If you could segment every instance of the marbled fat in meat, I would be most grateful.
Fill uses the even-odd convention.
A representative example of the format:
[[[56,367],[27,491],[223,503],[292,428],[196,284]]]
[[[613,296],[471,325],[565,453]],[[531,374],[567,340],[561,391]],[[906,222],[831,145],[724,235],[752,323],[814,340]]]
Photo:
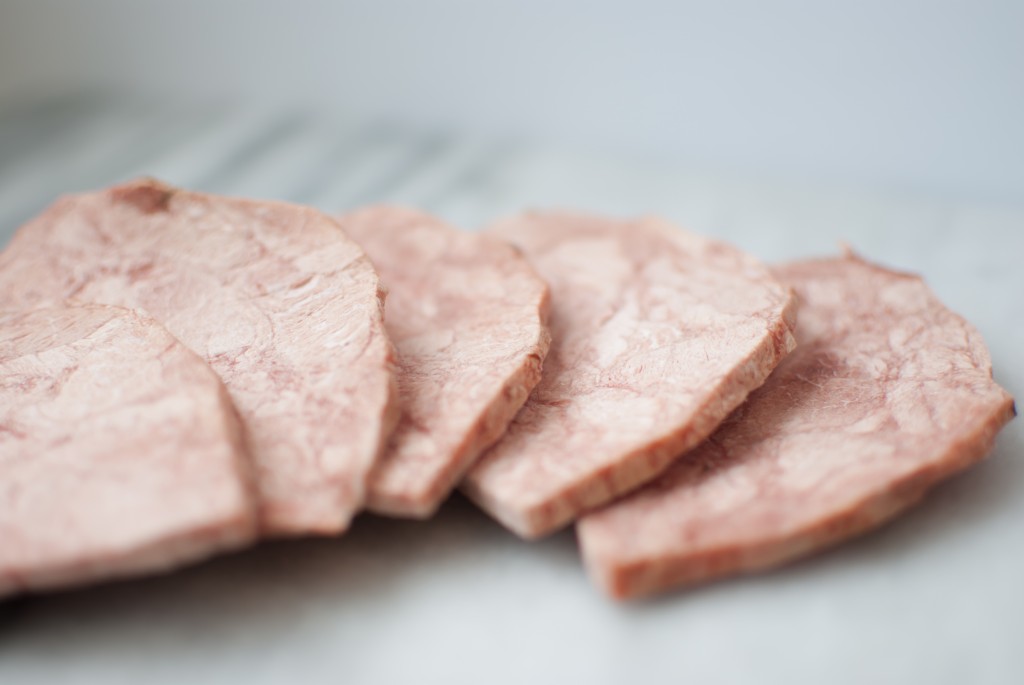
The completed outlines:
[[[399,362],[398,383],[403,416],[387,450],[370,479],[368,505],[371,510],[390,515],[423,518],[433,513],[476,459],[501,436],[541,376],[541,366],[551,341],[546,326],[549,298],[546,284],[513,247],[495,237],[459,231],[424,213],[396,207],[372,207],[340,218],[341,227],[366,250],[388,290],[385,327],[397,350]]]
[[[876,526],[918,501],[932,485],[980,460],[991,449],[995,435],[1014,415],[1013,399],[993,381],[989,353],[976,330],[941,304],[919,277],[892,272],[848,255],[844,258],[797,263],[777,269],[778,276],[795,288],[801,301],[797,338],[799,347],[712,438],[646,487],[581,520],[577,530],[589,574],[613,597],[634,597],[729,575],[769,568],[811,553]]]
[[[470,470],[462,488],[470,497],[512,531],[529,538],[545,535],[571,522],[582,513],[630,491],[663,471],[672,461],[707,437],[768,375],[793,346],[794,305],[792,294],[758,261],[729,245],[697,236],[657,219],[618,221],[564,213],[532,213],[498,224],[490,232],[517,245],[550,285],[552,343],[542,379],[504,438]]]
[[[0,312],[0,595],[67,586],[167,569],[251,542],[257,531],[256,511],[239,422],[225,388],[210,368],[151,318],[117,307],[86,305],[67,308],[46,308],[23,312]]]
[[[283,203],[232,199],[175,189],[151,180],[140,180],[99,192],[64,197],[21,229],[0,258],[0,307],[18,308],[70,298],[146,310],[221,375],[242,418],[256,471],[264,534],[274,535],[331,534],[343,530],[363,503],[367,476],[397,419],[397,403],[393,401],[393,352],[383,327],[383,293],[376,274],[362,250],[343,234],[336,221],[315,210]]]

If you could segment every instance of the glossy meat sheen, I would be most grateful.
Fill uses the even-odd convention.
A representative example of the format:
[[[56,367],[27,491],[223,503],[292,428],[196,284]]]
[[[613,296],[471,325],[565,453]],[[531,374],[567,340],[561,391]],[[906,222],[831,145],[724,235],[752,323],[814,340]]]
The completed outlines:
[[[224,198],[174,189],[146,179],[100,192],[65,197],[20,230],[0,259],[0,307],[14,308],[66,298],[127,306],[148,311],[184,343],[203,357],[224,381],[243,420],[256,467],[264,533],[271,534],[333,533],[344,529],[364,499],[366,477],[398,415],[392,399],[392,351],[383,328],[383,295],[374,270],[362,251],[344,235],[335,221],[314,210],[287,204]]]
[[[549,347],[547,286],[514,248],[494,237],[460,232],[421,212],[377,206],[341,218],[343,229],[364,248],[388,289],[386,320],[388,335],[396,346],[400,365],[398,380],[403,417],[369,483],[369,508],[379,513],[423,518],[433,514],[472,463],[501,436],[541,376],[541,365]]]
[[[510,529],[524,537],[542,536],[568,523],[584,512],[631,490],[664,470],[674,459],[703,440],[770,372],[792,347],[793,294],[754,259],[727,245],[693,235],[659,220],[615,221],[570,214],[528,214],[495,226],[493,232],[519,246],[551,287],[553,309],[550,324],[553,341],[541,382],[504,437],[469,473],[464,486],[468,495]]]
[[[210,368],[153,320],[121,308],[91,305],[0,314],[0,594],[72,585],[169,568],[250,542],[256,531],[255,507],[246,484],[248,476],[240,426],[225,389]]]
[[[768,568],[819,549],[875,526],[917,501],[931,485],[981,459],[990,449],[997,431],[1014,415],[1012,398],[993,381],[989,355],[977,331],[939,302],[918,277],[890,272],[851,257],[795,264],[778,270],[779,276],[794,286],[801,301],[797,349],[711,439],[649,486],[586,518],[577,527],[584,557],[592,577],[614,597],[632,597],[739,572]]]

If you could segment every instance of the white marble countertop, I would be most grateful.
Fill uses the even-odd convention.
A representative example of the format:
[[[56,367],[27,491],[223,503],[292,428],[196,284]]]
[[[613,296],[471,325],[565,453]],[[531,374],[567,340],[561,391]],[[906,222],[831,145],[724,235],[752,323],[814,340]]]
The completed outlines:
[[[400,522],[365,516],[341,539],[277,542],[163,577],[0,603],[0,681],[3,685],[241,683],[684,683],[1024,683],[1024,419],[1003,432],[989,461],[935,490],[921,506],[877,532],[787,568],[631,604],[616,604],[602,597],[584,578],[571,531],[534,544],[518,541],[458,497],[429,523]],[[843,240],[872,260],[923,273],[945,302],[977,325],[991,346],[998,380],[1018,397],[1024,397],[1024,208],[986,206],[940,198],[860,190],[822,182],[741,179],[664,164],[423,133],[323,116],[159,108],[153,104],[80,97],[0,110],[0,239],[58,194],[145,173],[208,190],[297,200],[336,210],[372,200],[416,204],[471,228],[502,214],[537,206],[577,207],[619,214],[656,213],[735,243],[770,261],[834,252]]]

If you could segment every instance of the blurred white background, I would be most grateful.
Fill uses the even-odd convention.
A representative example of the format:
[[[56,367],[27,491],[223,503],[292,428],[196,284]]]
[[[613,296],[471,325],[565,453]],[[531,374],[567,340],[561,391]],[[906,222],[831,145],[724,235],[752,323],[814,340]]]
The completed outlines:
[[[1018,0],[862,0],[855,2],[812,0],[631,1],[583,0],[283,0],[278,2],[234,0],[4,0],[0,5],[0,94],[3,104],[34,94],[102,87],[168,98],[318,106],[430,128],[515,136],[678,161],[703,168],[798,177],[923,192],[970,200],[1024,204],[1024,4]]]

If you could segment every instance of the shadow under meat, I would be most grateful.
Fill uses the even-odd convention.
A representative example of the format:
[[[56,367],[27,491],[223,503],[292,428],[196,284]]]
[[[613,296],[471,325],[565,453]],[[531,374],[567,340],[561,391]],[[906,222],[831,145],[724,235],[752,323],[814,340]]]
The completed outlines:
[[[458,493],[428,522],[390,519],[365,514],[358,517],[349,531],[340,537],[273,541],[159,576],[115,582],[80,589],[0,600],[0,652],[6,635],[12,634],[27,621],[55,618],[83,625],[101,622],[146,620],[167,623],[167,630],[176,632],[199,621],[207,631],[273,624],[275,630],[287,630],[289,618],[300,622],[306,608],[329,606],[339,611],[362,612],[390,599],[406,583],[419,582],[419,571],[444,572],[444,568],[471,565],[490,556],[537,553],[543,547],[546,562],[579,565],[574,535],[569,529],[537,543],[525,543],[498,526]]]

